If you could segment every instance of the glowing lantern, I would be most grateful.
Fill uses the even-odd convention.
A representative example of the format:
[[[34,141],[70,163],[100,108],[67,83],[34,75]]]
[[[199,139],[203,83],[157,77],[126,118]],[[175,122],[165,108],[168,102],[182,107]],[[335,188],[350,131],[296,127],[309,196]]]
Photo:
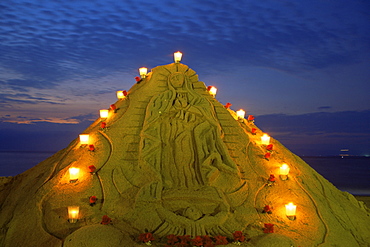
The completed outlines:
[[[143,67],[141,68],[139,68],[139,73],[141,78],[145,78],[147,74],[147,68]]]
[[[174,55],[174,59],[175,63],[179,63],[180,62],[182,57],[182,53],[178,51],[179,52],[175,52]]]
[[[209,92],[211,96],[215,97],[217,92],[217,88],[213,86],[209,86],[207,89]]]
[[[85,145],[89,144],[89,134],[80,134],[79,136],[81,145]]]
[[[79,217],[79,206],[68,206],[68,221],[71,223],[76,223]]]
[[[290,220],[294,220],[296,217],[296,205],[294,205],[291,201],[290,203],[285,205],[286,211],[286,215]]]
[[[127,94],[127,92],[125,91],[117,91],[116,94],[118,99],[121,100],[125,98]]]
[[[105,109],[101,109],[103,110],[100,110],[100,118],[107,118],[108,116],[109,110]]]
[[[75,182],[78,180],[79,176],[80,168],[72,167],[70,168],[69,169],[70,182],[72,182],[70,183]]]
[[[264,145],[268,145],[270,142],[270,136],[269,136],[266,134],[264,134],[261,138],[261,144]]]
[[[245,115],[245,111],[242,109],[241,109],[237,111],[236,112],[238,119],[244,119]]]
[[[281,180],[287,180],[288,178],[289,171],[290,169],[288,165],[284,163],[280,168],[280,176]]]

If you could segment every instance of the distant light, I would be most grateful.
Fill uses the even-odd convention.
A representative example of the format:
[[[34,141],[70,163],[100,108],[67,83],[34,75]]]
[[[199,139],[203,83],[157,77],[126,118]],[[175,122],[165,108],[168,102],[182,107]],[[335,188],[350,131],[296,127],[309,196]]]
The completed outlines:
[[[145,67],[141,67],[140,69],[139,67],[139,73],[141,78],[145,78],[147,74],[147,70],[149,70]]]
[[[174,53],[174,59],[175,63],[179,63],[181,61],[182,57],[182,53],[178,51]]]

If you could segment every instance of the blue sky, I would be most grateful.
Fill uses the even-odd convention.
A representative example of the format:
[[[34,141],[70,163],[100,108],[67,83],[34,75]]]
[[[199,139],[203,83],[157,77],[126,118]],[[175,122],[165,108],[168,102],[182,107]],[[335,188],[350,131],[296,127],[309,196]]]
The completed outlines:
[[[317,0],[215,1],[200,0],[156,1],[142,0],[108,1],[41,1],[19,1],[7,0],[0,3],[0,150],[45,150],[56,151],[64,147],[98,117],[98,110],[115,103],[115,90],[128,90],[135,82],[134,77],[138,75],[137,69],[144,66],[150,68],[172,62],[172,53],[178,50],[183,52],[183,62],[198,73],[200,80],[219,89],[217,99],[222,103],[231,102],[234,110],[241,108],[256,116],[256,124],[299,155],[337,155],[340,148],[350,148],[352,154],[361,155],[370,154],[370,31],[370,2],[359,0]]]

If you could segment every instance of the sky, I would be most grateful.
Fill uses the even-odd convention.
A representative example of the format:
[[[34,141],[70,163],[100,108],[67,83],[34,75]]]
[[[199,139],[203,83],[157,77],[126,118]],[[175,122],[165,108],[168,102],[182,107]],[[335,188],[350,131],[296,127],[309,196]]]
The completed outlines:
[[[231,109],[236,110],[242,108],[256,117],[255,124],[298,155],[339,155],[340,149],[348,148],[351,155],[370,155],[370,0],[295,0],[234,1],[184,0],[171,1],[133,0],[84,0],[2,0],[0,4],[0,151],[57,151],[64,148],[95,120],[99,117],[99,110],[107,108],[116,101],[115,91],[128,90],[135,84],[139,66],[151,68],[173,62],[173,53],[180,50],[183,54],[182,62],[197,72],[201,81],[218,88],[217,98],[222,104],[232,103]]]

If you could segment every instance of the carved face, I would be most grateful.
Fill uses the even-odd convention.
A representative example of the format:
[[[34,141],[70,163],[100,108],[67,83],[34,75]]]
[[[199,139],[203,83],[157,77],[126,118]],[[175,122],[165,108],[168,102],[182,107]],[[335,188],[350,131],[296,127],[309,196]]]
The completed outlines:
[[[172,73],[169,77],[169,80],[171,84],[174,88],[179,88],[183,86],[184,82],[184,74],[180,72],[174,72],[176,73]]]

